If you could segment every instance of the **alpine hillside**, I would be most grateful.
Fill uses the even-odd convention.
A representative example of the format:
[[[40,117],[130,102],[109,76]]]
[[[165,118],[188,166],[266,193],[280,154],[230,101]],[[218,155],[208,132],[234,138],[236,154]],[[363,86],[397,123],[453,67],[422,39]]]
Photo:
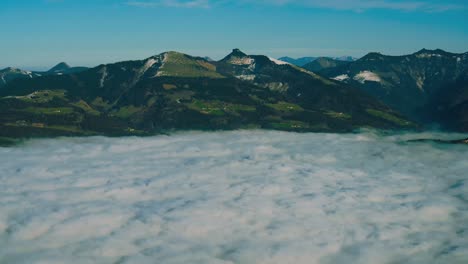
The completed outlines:
[[[440,123],[447,128],[466,131],[467,127],[467,116],[466,81],[468,77],[468,53],[459,54],[447,52],[442,50],[428,50],[424,49],[411,55],[399,56],[389,56],[378,53],[370,53],[357,61],[333,67],[318,69],[318,73],[351,86],[357,87],[380,100],[414,120],[426,123]]]
[[[174,130],[201,129],[215,130],[219,129],[258,128],[298,131],[346,132],[362,127],[410,129],[415,125],[393,110],[360,90],[323,77],[294,65],[264,56],[250,56],[235,48],[231,54],[217,62],[176,52],[166,52],[143,60],[129,61],[101,65],[83,71],[58,75],[49,75],[32,78],[22,78],[9,82],[0,92],[0,137],[15,137],[79,135],[145,135]]]

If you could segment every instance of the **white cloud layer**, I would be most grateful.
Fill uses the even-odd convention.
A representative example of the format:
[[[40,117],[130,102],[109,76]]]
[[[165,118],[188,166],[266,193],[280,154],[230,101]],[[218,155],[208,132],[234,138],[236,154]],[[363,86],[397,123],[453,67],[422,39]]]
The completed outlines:
[[[380,136],[370,133],[342,135],[328,134],[302,134],[262,131],[240,131],[217,133],[188,133],[146,138],[85,138],[30,141],[20,147],[0,149],[0,263],[166,263],[347,263],[373,264],[378,263],[468,263],[468,150],[466,146],[442,145],[427,143],[401,143],[403,139],[432,136],[428,134],[391,136]],[[439,137],[452,137],[441,133]]]

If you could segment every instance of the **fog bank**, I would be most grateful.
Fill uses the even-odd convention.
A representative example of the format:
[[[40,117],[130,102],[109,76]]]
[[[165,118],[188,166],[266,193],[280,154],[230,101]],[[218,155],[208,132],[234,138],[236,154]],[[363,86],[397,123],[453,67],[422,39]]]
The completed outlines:
[[[19,147],[0,149],[0,263],[270,263],[360,263],[364,264],[387,263],[468,263],[468,146],[428,143],[403,143],[409,139],[434,137],[451,138],[461,135],[437,134],[414,134],[382,136],[369,132],[345,135],[329,134],[301,134],[266,131],[238,131],[214,133],[186,133],[146,138],[71,138],[30,141]]]

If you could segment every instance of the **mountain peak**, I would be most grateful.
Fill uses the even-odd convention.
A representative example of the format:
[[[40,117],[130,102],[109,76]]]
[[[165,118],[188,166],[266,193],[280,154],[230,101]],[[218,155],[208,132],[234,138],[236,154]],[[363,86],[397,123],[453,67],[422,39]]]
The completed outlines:
[[[360,59],[358,60],[364,61],[368,61],[373,60],[382,59],[386,56],[379,52],[371,52],[369,53]]]
[[[380,52],[370,52],[365,56],[381,56],[384,55]]]
[[[415,54],[419,54],[432,53],[435,51],[433,50],[431,50],[429,49],[424,48],[420,50],[415,53]]]
[[[71,68],[68,64],[64,62],[61,62],[55,66],[48,71],[49,72],[58,72],[66,70]]]
[[[172,55],[188,55],[177,51],[167,51],[161,54],[165,55],[167,54]]]
[[[416,54],[420,54],[429,52],[431,51],[425,48],[424,48],[416,52],[414,53]]]
[[[231,53],[224,58],[223,61],[225,61],[229,60],[233,58],[244,58],[249,56],[240,50],[241,49],[236,48],[234,49],[233,49]]]
[[[236,48],[228,55],[220,61],[224,62],[237,65],[248,65],[252,64],[254,60],[244,53],[239,49]]]
[[[0,70],[0,72],[2,72],[17,73],[23,72],[22,70],[17,68],[11,67],[7,67],[7,68]]]
[[[233,50],[230,55],[238,57],[246,57],[247,55],[248,54],[243,53],[240,49],[236,48],[234,49]]]
[[[139,72],[145,73],[146,76],[150,76],[150,78],[157,77],[168,77],[191,78],[221,78],[225,77],[216,72],[216,66],[208,62],[204,58],[198,57],[194,57],[190,55],[174,51],[168,51],[152,57],[151,57],[144,61],[144,65],[140,68]]]
[[[10,67],[8,67],[1,70],[3,72],[6,71],[4,72],[13,71],[17,69]]]

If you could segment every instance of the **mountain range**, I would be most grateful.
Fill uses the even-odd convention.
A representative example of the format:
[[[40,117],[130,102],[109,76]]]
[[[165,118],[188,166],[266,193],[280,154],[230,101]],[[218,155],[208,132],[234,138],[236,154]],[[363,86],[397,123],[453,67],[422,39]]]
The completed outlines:
[[[71,67],[62,62],[47,72],[31,72],[8,68],[1,71],[4,84],[0,89],[0,135],[3,139],[42,136],[87,135],[148,135],[176,130],[212,130],[260,128],[302,132],[349,132],[359,128],[369,127],[383,129],[416,129],[438,124],[446,129],[468,132],[468,53],[458,54],[437,50],[423,50],[406,56],[388,56],[373,52],[356,61],[341,61],[329,58],[320,58],[301,67],[276,59],[261,55],[248,55],[235,48],[229,55],[218,61],[171,51],[140,60],[103,64],[93,68]]]
[[[175,130],[200,129],[205,130],[261,128],[291,131],[348,132],[363,127],[390,129],[411,129],[417,126],[396,111],[359,89],[322,76],[286,62],[260,55],[248,55],[235,48],[230,54],[220,61],[213,61],[176,52],[167,52],[141,60],[105,64],[92,68],[63,74],[48,74],[12,80],[0,89],[0,137],[15,137],[82,135],[147,135]],[[58,72],[68,67],[58,67]]]
[[[317,59],[302,66],[304,69],[315,72],[319,72],[325,69],[338,67],[339,66],[346,65],[352,62],[353,61],[347,61],[332,59],[334,58],[320,57],[322,58],[317,58]]]

